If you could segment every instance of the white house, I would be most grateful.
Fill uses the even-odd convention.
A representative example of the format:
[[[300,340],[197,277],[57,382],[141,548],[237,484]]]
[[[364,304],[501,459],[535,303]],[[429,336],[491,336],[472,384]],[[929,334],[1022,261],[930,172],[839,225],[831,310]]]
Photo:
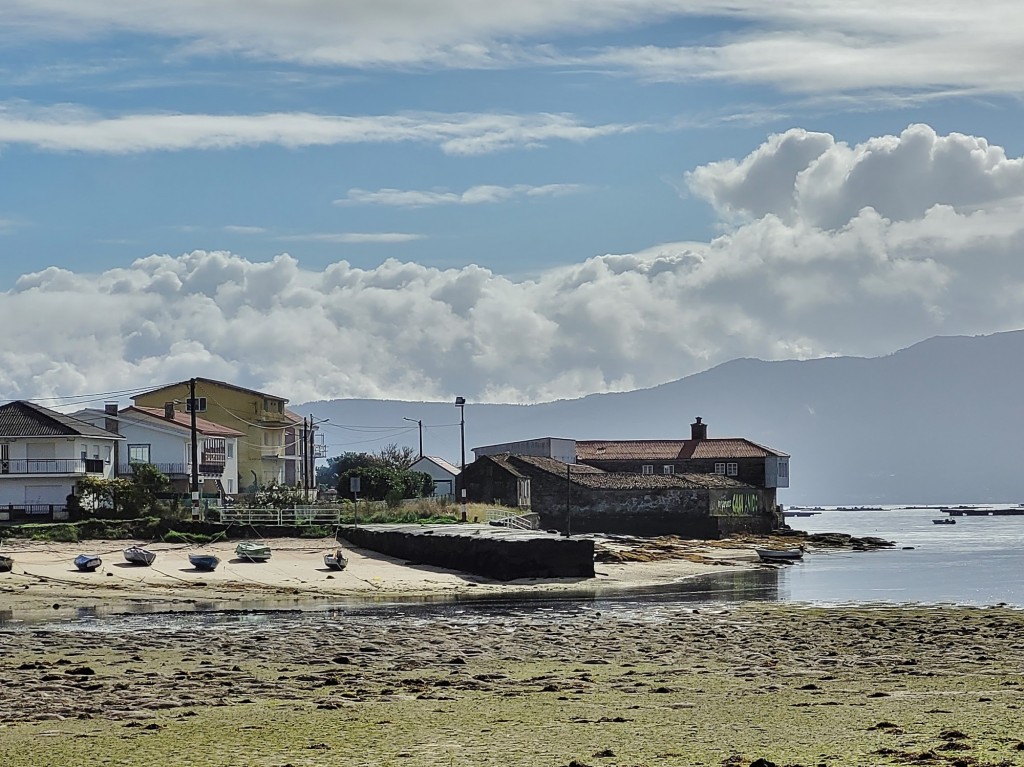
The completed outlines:
[[[87,475],[108,479],[114,477],[116,448],[125,438],[101,427],[26,401],[14,401],[0,406],[0,521],[21,521],[39,518],[54,519],[66,518],[66,499],[72,493],[78,480]]]
[[[460,472],[458,468],[441,458],[433,456],[423,456],[410,466],[410,470],[429,474],[434,482],[433,497],[455,497],[455,480]]]
[[[130,406],[119,410],[116,405],[108,405],[103,410],[87,409],[73,415],[79,419],[118,433],[124,438],[115,462],[117,476],[130,476],[132,463],[151,464],[171,479],[173,488],[181,492],[188,492],[191,475],[191,413],[177,411],[172,404],[162,409],[137,406]],[[240,431],[211,422],[196,416],[197,464],[202,493],[231,495],[237,492],[238,462],[238,440],[245,435]]]

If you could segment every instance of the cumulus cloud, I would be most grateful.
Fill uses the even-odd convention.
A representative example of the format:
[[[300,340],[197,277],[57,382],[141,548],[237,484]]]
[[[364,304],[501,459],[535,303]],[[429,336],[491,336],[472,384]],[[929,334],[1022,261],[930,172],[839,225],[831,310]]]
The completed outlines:
[[[473,265],[445,270],[391,260],[366,270],[342,261],[314,271],[287,253],[262,263],[231,253],[198,251],[182,255],[152,255],[92,276],[55,268],[24,275],[0,299],[0,323],[19,327],[0,351],[0,385],[11,396],[44,396],[142,387],[202,375],[278,392],[296,401],[338,397],[449,399],[455,392],[479,401],[533,401],[654,385],[736,357],[801,358],[834,354],[881,355],[935,334],[977,334],[1024,327],[1024,181],[1020,161],[978,137],[936,134],[926,126],[912,126],[898,136],[878,137],[852,148],[825,134],[792,131],[771,138],[744,158],[714,163],[691,172],[690,186],[728,216],[728,230],[710,242],[666,243],[639,253],[600,256],[518,280]]]
[[[349,190],[345,198],[333,201],[337,205],[378,205],[402,207],[424,207],[444,205],[469,205],[499,203],[522,197],[529,198],[570,195],[581,191],[586,187],[578,184],[551,184],[536,186],[519,184],[514,186],[480,185],[471,187],[460,193],[443,190],[405,190],[386,188],[373,191],[355,188]]]
[[[292,148],[343,144],[408,142],[434,144],[450,155],[478,155],[518,147],[535,148],[553,140],[584,141],[599,137],[632,131],[636,126],[609,124],[589,126],[566,114],[426,113],[374,116],[345,116],[304,113],[281,113],[250,115],[179,114],[134,114],[106,117],[78,106],[39,107],[18,103],[0,104],[0,144],[24,145],[47,151],[74,151],[107,154],[130,154],[153,151],[211,150],[276,145]]]

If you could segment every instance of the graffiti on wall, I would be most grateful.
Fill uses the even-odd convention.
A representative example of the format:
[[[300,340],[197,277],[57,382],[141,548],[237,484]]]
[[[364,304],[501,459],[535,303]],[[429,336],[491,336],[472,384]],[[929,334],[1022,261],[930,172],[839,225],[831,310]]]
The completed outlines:
[[[713,505],[713,516],[750,516],[757,513],[760,505],[756,493],[742,492],[736,492],[716,500]]]

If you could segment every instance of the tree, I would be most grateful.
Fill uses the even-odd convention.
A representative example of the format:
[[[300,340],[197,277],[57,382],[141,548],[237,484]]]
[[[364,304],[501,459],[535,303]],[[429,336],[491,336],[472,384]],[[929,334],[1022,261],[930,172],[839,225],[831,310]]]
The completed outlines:
[[[414,461],[416,453],[412,448],[391,443],[375,453],[357,452],[347,452],[328,460],[327,464],[316,468],[316,480],[318,485],[322,485],[339,487],[339,481],[342,475],[353,469],[373,467],[407,471]],[[347,481],[341,492],[349,493]]]
[[[360,477],[360,487],[359,497],[366,500],[387,500],[392,497],[400,499],[422,497],[433,493],[433,480],[429,474],[380,466],[368,466],[350,469],[341,475],[337,486],[340,496],[351,497],[350,483],[351,477]]]
[[[414,461],[416,453],[413,448],[406,446],[399,446],[395,443],[390,443],[373,456],[374,463],[383,467],[396,469],[400,471],[404,471],[409,469]]]

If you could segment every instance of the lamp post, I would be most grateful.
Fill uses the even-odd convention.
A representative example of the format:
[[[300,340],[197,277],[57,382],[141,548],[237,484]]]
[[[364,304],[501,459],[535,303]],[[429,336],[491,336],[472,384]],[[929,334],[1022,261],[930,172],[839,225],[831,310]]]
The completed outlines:
[[[423,459],[423,429],[422,420],[414,419],[406,417],[402,419],[418,424],[419,432],[419,452],[418,459]]]
[[[200,492],[198,474],[198,454],[197,419],[196,378],[191,378],[189,382],[189,396],[188,407],[190,414],[190,446],[191,468],[190,476],[191,506],[192,521],[198,521],[200,517]]]
[[[455,404],[460,410],[460,433],[461,455],[461,463],[460,470],[465,471],[465,432],[464,427],[465,423],[464,418],[464,407],[466,401],[464,397],[458,396],[455,399]]]

